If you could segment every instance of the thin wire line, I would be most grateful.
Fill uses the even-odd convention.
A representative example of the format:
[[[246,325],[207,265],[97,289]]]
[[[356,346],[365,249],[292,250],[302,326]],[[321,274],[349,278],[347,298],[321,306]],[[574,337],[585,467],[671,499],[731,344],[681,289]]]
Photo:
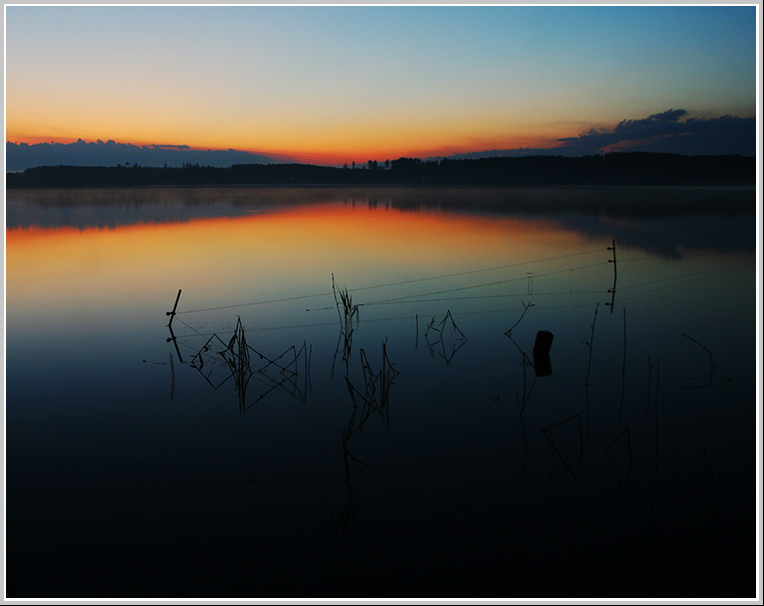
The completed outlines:
[[[618,291],[641,287],[679,279],[697,276],[704,276],[721,272],[726,272],[732,270],[737,270],[743,268],[747,268],[747,264],[742,264],[733,266],[716,268],[698,272],[680,274],[652,281],[618,287]]]
[[[705,275],[679,282],[666,284],[653,289],[639,293],[632,294],[626,297],[617,297],[615,302],[619,303],[656,292],[670,288],[716,278],[718,276],[710,275]],[[727,274],[727,275],[732,276],[741,275],[749,272],[745,271],[737,271],[739,272]]]
[[[602,248],[586,251],[528,261],[514,263],[505,265],[454,273],[415,279],[368,286],[353,289],[353,293],[369,290],[416,283],[486,272],[539,263],[601,252]],[[332,295],[332,291],[326,292],[253,302],[220,306],[176,312],[177,315],[236,308],[293,301]]]
[[[680,278],[690,278],[640,293],[636,293],[626,297],[617,297],[616,303],[619,303],[669,288],[717,277],[709,274],[746,267],[742,265],[670,277],[659,280],[620,287],[618,291],[626,290],[646,286]],[[404,300],[381,302],[375,304],[429,303],[456,300],[465,300],[520,297],[524,294],[505,294],[503,295],[483,295],[471,297],[457,297],[430,299]],[[251,328],[245,329],[245,332],[265,332],[269,331],[334,326],[336,322]],[[597,294],[602,291],[591,291],[559,292],[534,293],[531,297],[546,296]],[[374,318],[363,320],[366,324],[380,322],[410,320],[415,316],[406,315],[382,318]],[[542,306],[536,308],[540,310],[547,309],[568,309],[589,307],[590,303],[585,304]],[[500,313],[508,310],[494,310],[462,311],[459,315],[485,314]],[[209,337],[218,333],[202,333],[182,320],[177,320],[194,332],[196,336]],[[195,335],[178,335],[177,339],[189,338]],[[743,270],[728,275],[740,275],[748,272]],[[185,347],[192,347],[181,342]]]
[[[687,259],[692,259],[718,256],[718,252],[701,252],[691,253],[684,251],[680,254],[673,255],[663,254],[665,255],[657,254],[653,256],[637,257],[625,257],[619,256],[618,263],[623,263],[647,261],[657,260],[662,261],[681,261]]]
[[[243,329],[247,333],[255,333],[282,330],[304,329],[311,328],[318,328],[330,326],[338,326],[337,322],[331,322],[327,323],[320,323],[264,327],[250,328]],[[382,318],[368,318],[362,321],[365,324],[371,324],[383,322],[402,321],[414,320],[416,315],[402,315]],[[458,316],[506,313],[513,311],[502,307],[502,309],[479,310],[467,311],[460,311]],[[591,303],[578,303],[580,304],[566,305],[538,306],[533,309],[545,310],[550,309],[563,309],[586,308],[591,307]],[[214,332],[210,333],[200,333],[195,331],[197,335],[178,335],[178,339],[194,337],[194,336],[209,337],[219,334]]]
[[[402,281],[379,285],[364,287],[353,289],[353,292],[358,292],[373,289],[402,285],[407,285],[415,283],[434,280],[486,272],[550,261],[577,256],[592,254],[596,252],[602,252],[602,248],[553,257],[544,258],[531,261],[518,262],[510,264],[488,268],[472,270],[430,277]]]
[[[176,312],[176,316],[178,315],[227,309],[267,304],[284,302],[332,295],[331,291],[328,292],[282,298],[262,301],[213,307],[208,308]]]
[[[414,295],[409,295],[396,298],[387,299],[365,303],[359,303],[358,306],[368,306],[400,301],[409,301],[415,298],[463,291],[472,289],[498,285],[528,279],[529,276],[521,276],[504,280],[481,284],[431,292]],[[589,268],[605,264],[603,261],[573,268],[567,268],[550,272],[532,275],[533,278],[543,277],[556,274],[577,270]]]
[[[451,301],[468,300],[477,300],[497,298],[511,298],[524,297],[533,298],[541,296],[578,295],[603,294],[603,290],[594,290],[590,291],[571,291],[549,292],[534,293],[530,295],[526,295],[522,293],[503,294],[491,295],[482,295],[458,297],[442,297],[431,299],[420,299],[412,300],[408,299],[402,300],[392,300],[359,304],[359,306],[363,305],[367,306],[400,304]]]

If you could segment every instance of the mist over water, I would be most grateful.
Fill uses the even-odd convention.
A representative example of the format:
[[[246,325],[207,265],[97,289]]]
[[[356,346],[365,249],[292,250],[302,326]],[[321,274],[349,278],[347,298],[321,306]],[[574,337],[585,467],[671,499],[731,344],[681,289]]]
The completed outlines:
[[[568,188],[416,189],[261,188],[7,191],[7,561],[9,597],[679,597],[750,597],[755,591],[756,322],[755,195],[753,188]]]

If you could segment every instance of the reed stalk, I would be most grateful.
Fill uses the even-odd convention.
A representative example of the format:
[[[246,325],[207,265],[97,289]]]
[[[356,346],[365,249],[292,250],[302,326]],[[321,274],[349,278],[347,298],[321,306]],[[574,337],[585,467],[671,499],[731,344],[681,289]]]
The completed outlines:
[[[623,350],[622,373],[622,381],[619,408],[618,426],[622,425],[623,406],[625,394],[626,368],[626,354],[627,350],[626,327],[626,309],[624,306],[623,311]]]
[[[590,378],[593,350],[593,346],[596,322],[598,313],[599,303],[597,303],[595,308],[593,321],[591,325],[591,329],[590,340],[585,343],[589,347],[589,352],[585,385],[586,409],[586,422],[587,438],[591,447],[590,418],[590,405],[589,388],[591,385]]]
[[[521,299],[521,304],[523,307],[523,312],[513,326],[504,333],[507,336],[511,338],[512,333],[513,329],[517,327],[529,309],[536,305],[530,301],[527,305]]]
[[[577,478],[581,466],[583,455],[583,438],[580,415],[576,414],[562,421],[546,427],[541,430],[544,436],[562,461],[565,466],[574,478]],[[575,472],[558,449],[550,436],[550,432],[552,429],[573,421],[576,420],[578,424],[579,442],[579,454]]]
[[[698,386],[692,386],[695,387],[711,387],[712,381],[714,374],[714,369],[713,354],[710,350],[693,338],[683,332],[682,335],[697,345],[705,351],[709,356],[709,376],[708,381],[706,385]]]

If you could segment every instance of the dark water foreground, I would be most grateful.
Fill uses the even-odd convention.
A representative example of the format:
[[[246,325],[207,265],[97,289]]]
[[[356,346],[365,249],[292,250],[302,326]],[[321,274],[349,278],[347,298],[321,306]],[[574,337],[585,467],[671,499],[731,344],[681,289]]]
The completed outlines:
[[[272,597],[657,598],[745,598],[756,591],[756,339],[755,215],[752,189],[323,190],[264,190],[25,191],[8,195],[6,423],[7,597],[264,598]],[[551,332],[551,347],[534,347],[539,330]]]

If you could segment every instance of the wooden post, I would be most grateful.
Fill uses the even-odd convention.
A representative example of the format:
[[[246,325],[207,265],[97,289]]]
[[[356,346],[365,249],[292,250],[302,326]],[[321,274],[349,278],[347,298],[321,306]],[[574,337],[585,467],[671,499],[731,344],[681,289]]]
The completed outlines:
[[[533,350],[534,366],[535,372],[537,377],[542,376],[550,376],[552,373],[551,362],[549,353],[553,339],[553,333],[543,330],[538,332],[536,338]]]
[[[182,290],[180,289],[179,289],[174,306],[172,310],[172,311],[165,312],[167,316],[170,316],[170,320],[168,326],[171,327],[173,319],[176,314],[176,310],[178,305],[179,299],[181,295]]]

